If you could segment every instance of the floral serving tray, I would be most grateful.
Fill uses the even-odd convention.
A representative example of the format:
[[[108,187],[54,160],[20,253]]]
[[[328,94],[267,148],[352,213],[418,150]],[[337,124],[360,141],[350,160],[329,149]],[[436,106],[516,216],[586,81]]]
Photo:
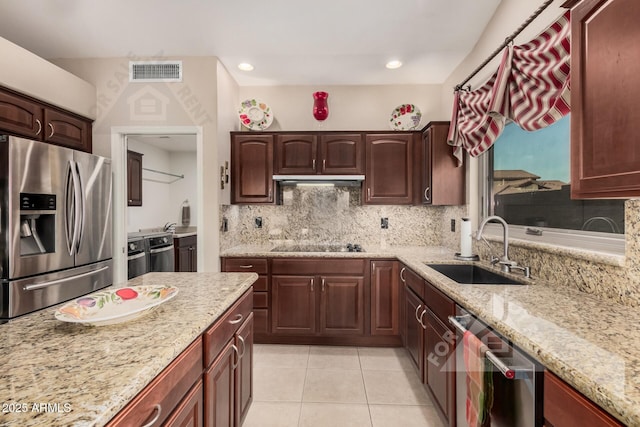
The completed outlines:
[[[66,304],[56,310],[55,315],[56,319],[67,322],[79,323],[91,326],[101,326],[125,322],[143,316],[159,305],[177,296],[178,288],[164,285],[142,285],[99,291],[77,299]]]
[[[263,130],[268,128],[273,122],[273,115],[271,109],[267,104],[257,99],[247,99],[241,103],[241,107],[239,110],[239,117],[242,125],[251,130]]]
[[[418,107],[413,104],[402,104],[395,108],[391,113],[390,124],[391,129],[404,131],[408,130],[412,130],[418,127],[420,123],[422,115]]]

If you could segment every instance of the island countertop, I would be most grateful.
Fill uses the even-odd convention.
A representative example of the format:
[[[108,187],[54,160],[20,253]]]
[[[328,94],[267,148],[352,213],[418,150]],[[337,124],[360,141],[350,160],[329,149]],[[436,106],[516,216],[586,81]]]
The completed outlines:
[[[529,286],[459,284],[426,265],[430,263],[456,263],[453,250],[442,247],[366,247],[363,253],[345,252],[337,253],[325,252],[274,252],[271,245],[241,245],[222,252],[222,257],[273,257],[366,258],[370,259],[395,258],[427,280],[473,314],[480,318],[550,370],[625,424],[631,426],[640,426],[640,328],[640,312],[636,309],[624,306],[612,300],[597,298],[579,290],[536,279],[529,281]],[[557,274],[577,274],[568,265],[566,271]],[[480,263],[484,268],[495,269],[486,263]],[[510,275],[526,282],[521,275]]]
[[[258,276],[253,273],[149,273],[113,287],[144,285],[170,285],[178,287],[179,291],[175,297],[139,319],[114,325],[93,327],[59,321],[54,318],[55,307],[20,317],[0,326],[0,357],[2,361],[0,376],[0,426],[102,426],[112,418],[192,342],[224,313],[241,296],[249,289]]]

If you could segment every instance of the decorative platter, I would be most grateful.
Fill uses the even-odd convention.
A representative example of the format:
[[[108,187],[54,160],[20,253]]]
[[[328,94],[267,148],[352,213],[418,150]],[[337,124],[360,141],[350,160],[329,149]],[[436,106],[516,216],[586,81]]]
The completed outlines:
[[[273,123],[273,114],[269,106],[265,103],[257,99],[247,99],[241,103],[241,107],[239,110],[239,117],[242,125],[251,130],[265,130]]]
[[[422,115],[418,107],[413,104],[401,104],[394,109],[391,114],[390,123],[391,129],[401,131],[412,130],[418,127],[420,123]]]
[[[135,319],[144,315],[176,296],[178,292],[178,287],[162,285],[142,285],[99,291],[82,297],[68,303],[57,309],[55,313],[56,319],[67,322],[84,324],[90,326],[101,326],[119,323]]]

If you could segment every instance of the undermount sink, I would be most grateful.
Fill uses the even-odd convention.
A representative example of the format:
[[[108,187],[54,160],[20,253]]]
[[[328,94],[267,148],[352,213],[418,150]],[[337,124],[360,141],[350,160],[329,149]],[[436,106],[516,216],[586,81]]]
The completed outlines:
[[[512,285],[524,285],[525,283],[503,276],[473,264],[425,264],[429,267],[439,272],[459,284],[489,284]]]

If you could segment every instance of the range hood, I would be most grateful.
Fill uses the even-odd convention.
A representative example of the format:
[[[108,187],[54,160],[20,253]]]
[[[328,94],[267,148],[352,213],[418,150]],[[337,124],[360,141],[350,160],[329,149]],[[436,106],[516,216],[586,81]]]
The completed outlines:
[[[273,179],[281,185],[315,184],[332,184],[336,186],[360,186],[365,177],[364,175],[273,175]]]

